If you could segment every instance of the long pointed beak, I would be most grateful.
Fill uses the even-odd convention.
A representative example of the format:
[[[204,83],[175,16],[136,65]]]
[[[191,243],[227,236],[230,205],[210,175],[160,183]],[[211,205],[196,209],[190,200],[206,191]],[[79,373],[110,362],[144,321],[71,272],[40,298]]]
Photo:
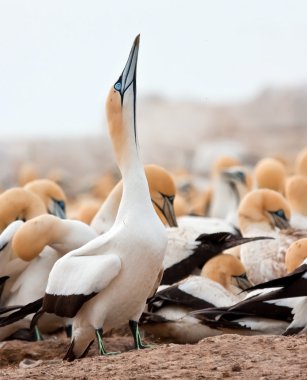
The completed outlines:
[[[239,287],[243,290],[245,290],[249,288],[254,285],[248,280],[246,273],[242,273],[244,274],[237,276],[233,276],[234,279]]]
[[[129,88],[132,83],[136,84],[136,73],[139,45],[140,35],[138,35],[135,39],[132,46],[127,62],[123,71],[119,79],[115,85],[115,86],[119,84],[120,82],[120,92],[122,97],[127,89]]]
[[[53,209],[51,213],[56,216],[62,219],[66,219],[65,207],[65,203],[62,201],[60,201],[53,199]]]
[[[164,217],[170,227],[178,227],[178,225],[174,209],[173,200],[174,202],[174,197],[169,197],[165,195],[162,195],[163,200],[163,204],[162,206],[152,198],[151,199],[153,204],[157,207]]]
[[[272,212],[271,214],[274,220],[276,227],[278,227],[280,229],[287,229],[291,228],[291,225],[289,221],[279,216]]]
[[[273,239],[275,238],[265,236],[249,237],[242,237],[232,236],[234,237],[230,237],[227,241],[226,240],[223,249],[225,250],[233,247],[245,244],[251,242],[260,240]]]
[[[173,200],[174,200],[173,196],[172,198],[165,196],[164,197],[163,196],[164,200],[162,211],[165,218],[170,227],[178,227],[178,225],[174,209]]]

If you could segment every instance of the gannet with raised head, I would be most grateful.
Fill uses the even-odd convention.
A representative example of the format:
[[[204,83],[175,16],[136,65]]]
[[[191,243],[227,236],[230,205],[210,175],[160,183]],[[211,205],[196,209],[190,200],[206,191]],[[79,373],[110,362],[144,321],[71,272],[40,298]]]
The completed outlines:
[[[162,221],[172,227],[177,226],[176,218],[173,207],[173,204],[176,192],[174,181],[169,173],[165,169],[160,166],[151,164],[144,166],[145,173],[148,183],[151,199],[158,215]],[[95,229],[98,234],[104,233],[110,229],[115,220],[122,195],[123,184],[122,179],[113,189],[91,222],[91,226]]]
[[[55,182],[49,179],[37,179],[27,183],[23,188],[34,193],[40,197],[44,203],[47,209],[48,213],[52,214],[61,218],[66,218],[65,213],[66,197],[64,192],[60,186]]]
[[[264,241],[258,241],[247,247],[243,246],[241,248],[240,257],[247,271],[248,278],[255,284],[270,280],[282,276],[286,273],[285,260],[285,254],[287,249],[292,242],[307,235],[307,231],[296,230],[292,229],[289,222],[291,215],[289,204],[285,198],[279,193],[273,190],[265,189],[259,189],[251,192],[245,196],[240,205],[239,210],[239,222],[241,231],[244,237],[258,236],[260,235],[273,237],[273,240]]]
[[[289,203],[291,210],[291,225],[295,228],[307,229],[307,177],[300,175],[295,175],[287,179],[286,186],[286,197]]]
[[[180,282],[157,292],[155,296],[150,300],[148,307],[148,312],[143,313],[142,318],[142,327],[148,332],[160,338],[166,339],[178,343],[195,343],[205,337],[223,334],[223,330],[212,328],[208,325],[201,323],[199,319],[189,315],[191,311],[215,306],[218,307],[230,306],[242,299],[239,293],[242,292],[242,288],[238,288],[238,284],[244,288],[251,286],[245,275],[245,269],[240,261],[231,255],[221,254],[208,261],[204,266],[200,276],[191,276]]]
[[[146,300],[152,293],[156,285],[158,275],[161,270],[167,242],[166,230],[156,213],[151,202],[148,186],[143,166],[140,160],[135,119],[136,93],[136,71],[139,42],[139,35],[134,42],[126,65],[121,75],[109,92],[106,105],[108,124],[116,159],[123,177],[123,194],[115,222],[108,232],[94,239],[80,248],[67,254],[55,264],[50,274],[44,299],[42,311],[65,317],[74,317],[72,342],[65,358],[71,360],[85,355],[96,334],[98,341],[100,354],[105,354],[102,335],[111,328],[118,327],[128,322],[134,337],[136,348],[143,348],[138,329],[138,320],[145,306]]]
[[[9,224],[16,220],[21,220],[25,221],[39,215],[46,213],[47,209],[41,199],[35,194],[22,188],[12,188],[3,192],[0,196],[0,232],[4,230]]]

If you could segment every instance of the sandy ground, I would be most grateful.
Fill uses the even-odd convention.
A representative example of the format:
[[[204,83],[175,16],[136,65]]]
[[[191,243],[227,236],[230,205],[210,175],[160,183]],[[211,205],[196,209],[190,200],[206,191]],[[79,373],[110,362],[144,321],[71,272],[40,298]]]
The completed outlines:
[[[108,350],[123,352],[119,355],[104,357],[97,356],[97,347],[92,347],[87,358],[68,363],[61,360],[68,346],[68,340],[63,338],[33,343],[17,341],[6,342],[1,344],[0,353],[1,360],[0,379],[63,379],[129,379],[134,380],[143,379],[219,379],[223,378],[268,380],[275,379],[307,379],[307,355],[306,357],[307,341],[307,336],[288,337],[272,336],[258,336],[246,337],[235,335],[223,335],[223,336],[207,338],[194,345],[158,344],[153,348],[140,351],[132,350],[132,338],[128,337],[115,336],[105,339],[105,344]]]

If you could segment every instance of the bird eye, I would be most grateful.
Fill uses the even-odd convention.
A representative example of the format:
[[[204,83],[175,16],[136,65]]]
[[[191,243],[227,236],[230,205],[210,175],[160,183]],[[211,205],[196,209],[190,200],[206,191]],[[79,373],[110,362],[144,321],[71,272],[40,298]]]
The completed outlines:
[[[279,211],[278,209],[275,213],[276,215],[284,219],[286,219],[285,213],[284,212],[281,208]]]
[[[122,90],[121,89],[121,84],[122,83],[118,82],[114,85],[114,88],[118,91]]]
[[[169,196],[167,197],[172,204],[173,204],[175,197],[173,196]]]
[[[245,181],[245,175],[242,171],[238,171],[237,174],[239,178],[241,181]]]
[[[65,202],[62,200],[58,200],[55,202],[57,202],[60,208],[64,211],[65,211]]]

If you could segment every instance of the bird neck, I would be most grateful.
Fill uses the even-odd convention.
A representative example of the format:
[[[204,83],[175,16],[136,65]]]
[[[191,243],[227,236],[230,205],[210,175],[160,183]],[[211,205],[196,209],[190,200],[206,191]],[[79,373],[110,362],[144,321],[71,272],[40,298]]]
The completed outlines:
[[[135,117],[135,110],[130,104],[126,104],[124,99],[123,109],[121,114],[109,115],[109,128],[111,133],[112,141],[117,162],[122,176],[123,184],[123,192],[116,221],[117,220],[124,218],[128,212],[137,212],[141,209],[144,211],[150,209],[154,211],[151,203],[148,185],[143,165],[140,160],[139,153],[136,130]]]
[[[154,209],[150,197],[149,189],[143,166],[139,160],[135,160],[131,166],[126,166],[121,168],[121,172],[123,177],[123,192],[117,216],[117,221],[121,220],[126,217],[128,213],[131,214],[138,213],[136,214],[147,212],[151,209],[154,214]]]
[[[94,228],[100,234],[105,232],[110,229],[114,222],[116,218],[119,207],[120,202],[122,196],[123,184],[121,180],[113,189],[110,193],[93,219],[91,224]]]

